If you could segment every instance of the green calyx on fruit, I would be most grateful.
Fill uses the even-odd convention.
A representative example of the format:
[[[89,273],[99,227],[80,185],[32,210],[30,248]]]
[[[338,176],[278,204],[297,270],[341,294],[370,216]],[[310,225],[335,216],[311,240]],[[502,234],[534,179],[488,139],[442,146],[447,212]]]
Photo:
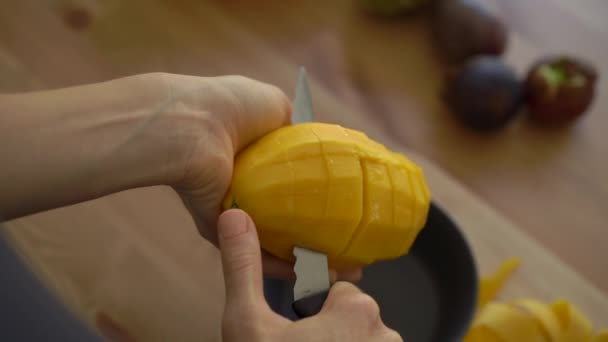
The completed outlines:
[[[584,86],[587,81],[585,76],[580,72],[570,69],[564,64],[564,60],[558,60],[558,61],[541,65],[537,71],[540,77],[544,78],[548,86],[548,97],[555,97],[560,86],[580,87]]]

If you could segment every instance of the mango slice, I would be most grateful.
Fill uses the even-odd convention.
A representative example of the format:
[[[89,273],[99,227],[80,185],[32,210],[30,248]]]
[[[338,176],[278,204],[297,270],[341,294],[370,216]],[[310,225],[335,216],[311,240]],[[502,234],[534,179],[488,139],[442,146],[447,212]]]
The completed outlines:
[[[468,342],[494,341],[501,342],[535,341],[556,342],[608,342],[608,330],[604,330],[594,333],[592,325],[589,319],[583,315],[581,311],[565,299],[559,299],[552,303],[546,303],[536,299],[524,298],[501,302],[493,300],[505,283],[507,279],[520,264],[520,260],[516,258],[510,258],[503,262],[497,271],[492,275],[481,279],[480,298],[476,316],[463,341]]]
[[[292,249],[295,245],[326,253],[331,266],[337,268],[349,268],[398,257],[407,253],[426,222],[431,200],[430,192],[422,171],[416,164],[402,155],[389,150],[381,144],[368,138],[364,133],[337,125],[324,123],[303,123],[279,128],[256,141],[236,156],[231,186],[222,204],[223,209],[238,207],[247,212],[256,223],[262,248],[280,258],[293,261]]]
[[[498,293],[504,286],[508,279],[521,263],[520,259],[516,258],[509,258],[502,263],[497,271],[492,276],[483,277],[480,281],[480,288],[478,302],[478,309],[482,307],[492,299],[495,298]]]
[[[561,299],[552,304],[551,308],[561,325],[561,333],[559,337],[556,341],[563,342],[590,341],[593,335],[591,322],[575,307],[563,299]]]
[[[537,325],[533,316],[514,307],[506,303],[495,302],[491,302],[484,307],[477,318],[474,322],[472,328],[473,330],[483,328],[491,332],[503,342],[513,341],[546,342],[545,337],[539,326]]]
[[[559,321],[549,306],[539,300],[531,299],[518,299],[513,302],[514,305],[530,313],[534,318],[537,324],[541,329],[545,338],[549,341],[554,341],[558,339],[561,334],[561,326]]]

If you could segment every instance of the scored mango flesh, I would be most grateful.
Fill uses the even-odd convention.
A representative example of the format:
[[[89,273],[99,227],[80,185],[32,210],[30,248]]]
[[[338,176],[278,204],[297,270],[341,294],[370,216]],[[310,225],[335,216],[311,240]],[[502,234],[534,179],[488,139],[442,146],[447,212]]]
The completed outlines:
[[[517,342],[521,341],[558,342],[608,342],[608,331],[604,330],[595,332],[589,319],[582,314],[575,306],[562,298],[551,303],[546,303],[535,299],[523,298],[507,301],[493,301],[492,299],[504,285],[507,279],[519,265],[519,259],[511,258],[503,263],[494,275],[482,278],[480,282],[480,296],[476,316],[463,341],[468,342]]]
[[[331,266],[339,268],[363,265],[380,260],[395,258],[407,253],[425,223],[430,205],[430,194],[422,170],[407,158],[370,139],[363,133],[337,125],[324,123],[302,123],[281,128],[267,134],[238,154],[235,160],[232,183],[223,203],[223,208],[237,207],[247,212],[256,224],[262,248],[283,259],[293,260],[293,246],[298,246],[325,253]]]

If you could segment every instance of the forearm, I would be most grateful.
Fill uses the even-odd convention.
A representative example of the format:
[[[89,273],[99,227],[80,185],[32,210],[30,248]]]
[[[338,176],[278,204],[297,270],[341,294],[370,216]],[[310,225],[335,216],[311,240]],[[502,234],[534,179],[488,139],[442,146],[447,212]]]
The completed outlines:
[[[162,83],[136,81],[132,79],[122,79],[86,86],[25,94],[0,96],[0,173],[0,219],[7,219],[95,198],[126,189],[149,185],[166,184],[175,173],[177,152],[173,146],[168,129],[167,107],[173,105]]]

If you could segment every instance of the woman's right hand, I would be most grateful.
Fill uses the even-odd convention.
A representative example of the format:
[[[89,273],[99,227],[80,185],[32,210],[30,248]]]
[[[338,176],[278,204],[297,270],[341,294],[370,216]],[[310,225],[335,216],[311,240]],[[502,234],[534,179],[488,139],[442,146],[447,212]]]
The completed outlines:
[[[224,341],[352,341],[403,341],[399,334],[385,326],[381,319],[377,303],[369,296],[350,283],[337,281],[331,288],[322,310],[316,315],[294,322],[277,314],[268,306],[263,293],[262,257],[257,233],[254,223],[246,213],[238,209],[231,209],[221,214],[218,224],[219,245],[221,253],[226,293],[226,299],[222,330]]]

